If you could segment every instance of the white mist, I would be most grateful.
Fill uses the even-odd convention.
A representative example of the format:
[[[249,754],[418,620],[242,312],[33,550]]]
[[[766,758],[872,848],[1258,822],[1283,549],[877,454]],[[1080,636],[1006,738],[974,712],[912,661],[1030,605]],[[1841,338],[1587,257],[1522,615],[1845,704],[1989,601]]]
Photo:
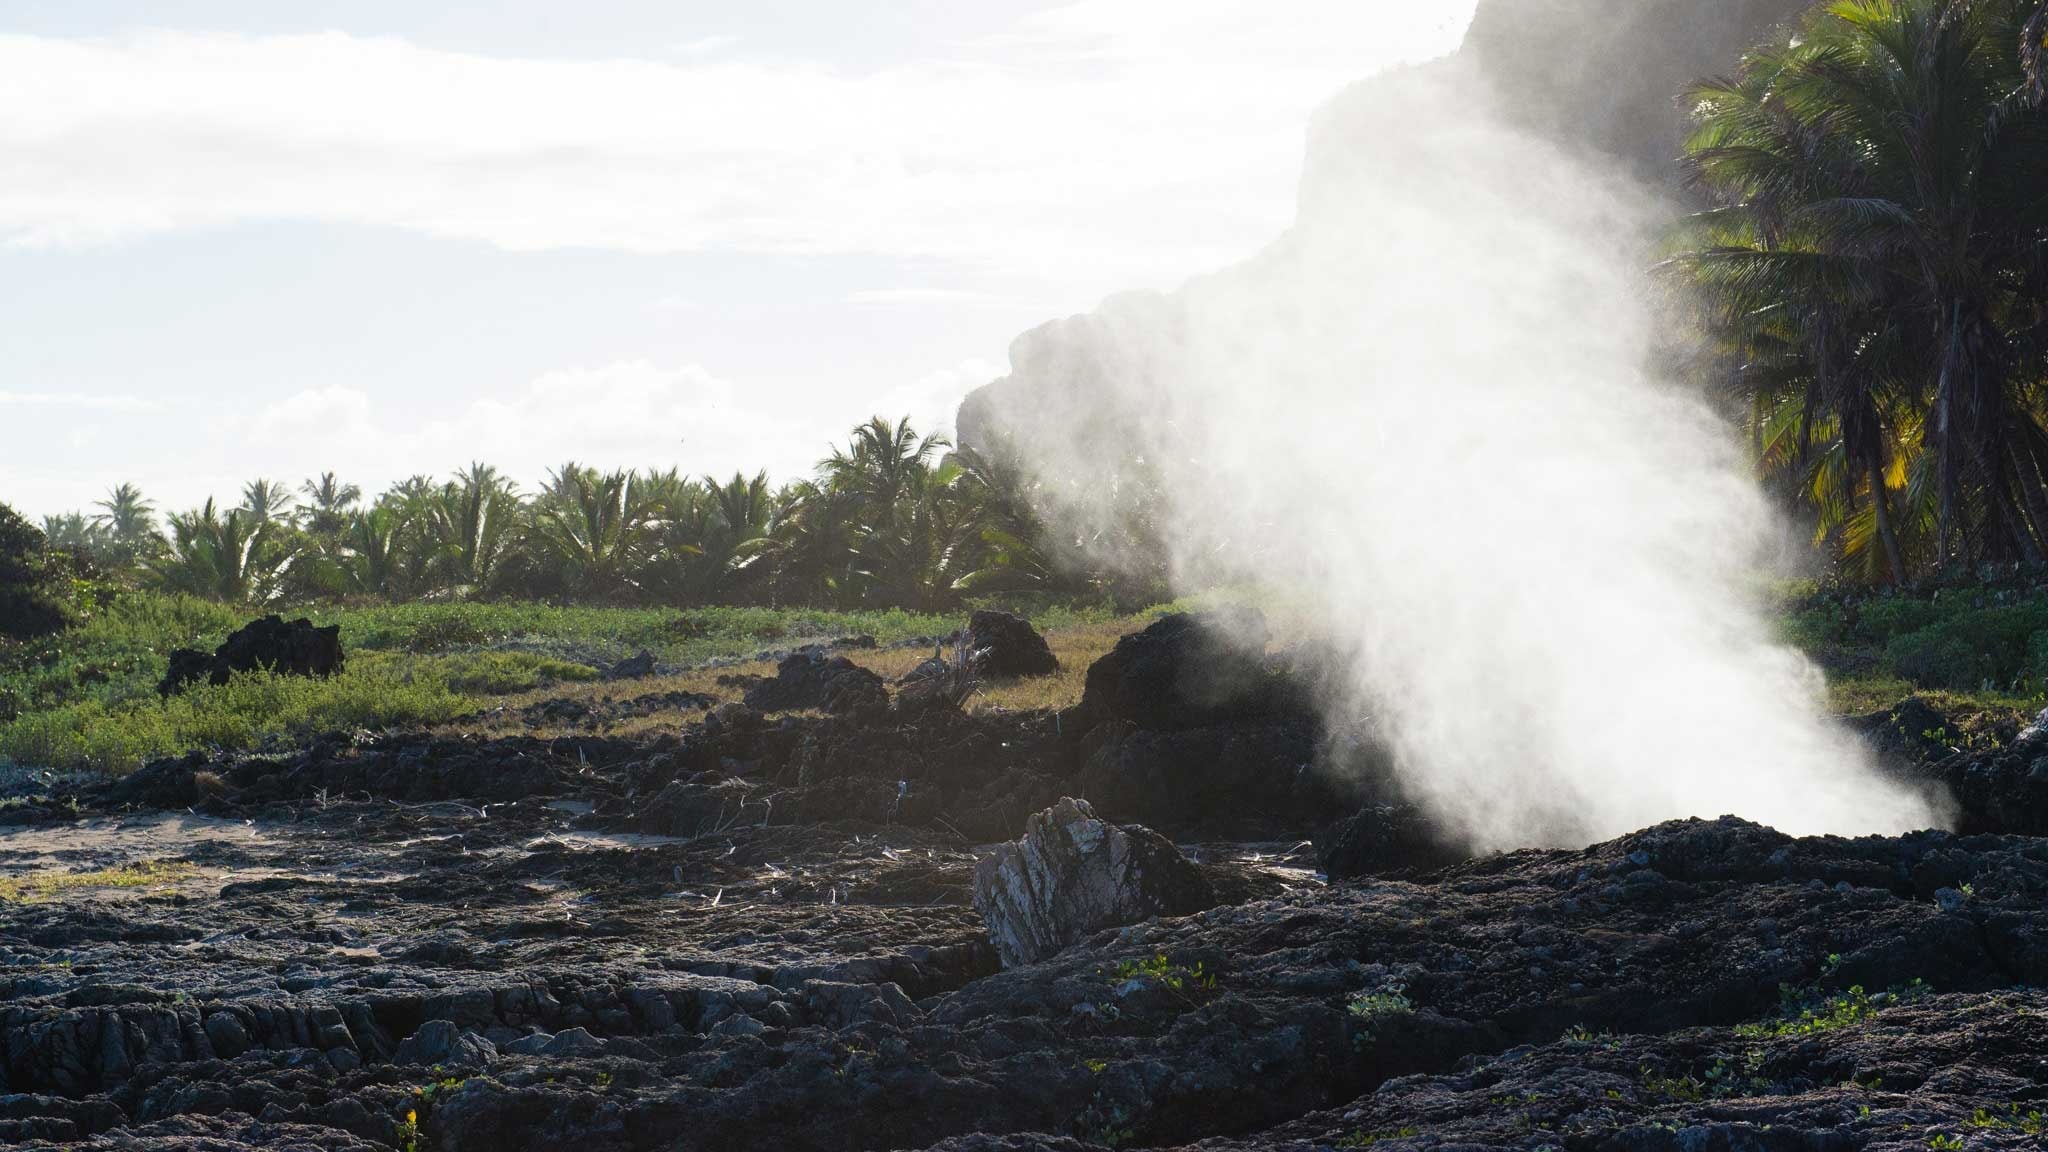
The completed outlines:
[[[1408,794],[1484,848],[1583,843],[1669,818],[1732,813],[1794,833],[1890,833],[1934,821],[1923,798],[1874,774],[1858,743],[1823,718],[1819,672],[1777,641],[1752,588],[1777,531],[1730,432],[1699,403],[1648,374],[1657,312],[1644,241],[1656,211],[1645,192],[1500,124],[1470,72],[1441,67],[1398,83],[1376,82],[1378,124],[1349,125],[1365,144],[1323,151],[1355,166],[1312,173],[1295,230],[1253,263],[1191,284],[1174,302],[1172,324],[1132,324],[1125,335],[1143,394],[1125,399],[1158,414],[1142,430],[1172,492],[1176,562],[1189,583],[1236,578],[1278,587],[1306,600],[1346,672],[1336,709],[1372,715],[1391,743]],[[1086,465],[1041,442],[1027,447],[1050,476]]]

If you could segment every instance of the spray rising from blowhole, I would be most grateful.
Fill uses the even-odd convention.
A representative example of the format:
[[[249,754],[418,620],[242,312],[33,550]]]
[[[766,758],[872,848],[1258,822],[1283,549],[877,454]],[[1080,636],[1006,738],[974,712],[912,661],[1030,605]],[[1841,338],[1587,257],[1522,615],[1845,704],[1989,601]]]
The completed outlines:
[[[1281,587],[1301,601],[1343,672],[1334,708],[1375,717],[1406,795],[1481,849],[1584,843],[1671,818],[1731,813],[1797,834],[1895,832],[1935,821],[1925,798],[1877,774],[1855,739],[1823,719],[1819,672],[1777,641],[1754,587],[1777,530],[1728,429],[1696,400],[1649,373],[1657,321],[1644,241],[1659,209],[1642,189],[1499,122],[1473,75],[1443,68],[1379,87],[1378,117],[1348,170],[1312,173],[1295,230],[1255,262],[1193,283],[1172,301],[1172,323],[1129,324],[1118,330],[1122,410],[1151,412],[1132,433],[1162,472],[1176,570],[1192,584],[1227,580]],[[1045,476],[1087,473],[1066,438],[1022,444]]]

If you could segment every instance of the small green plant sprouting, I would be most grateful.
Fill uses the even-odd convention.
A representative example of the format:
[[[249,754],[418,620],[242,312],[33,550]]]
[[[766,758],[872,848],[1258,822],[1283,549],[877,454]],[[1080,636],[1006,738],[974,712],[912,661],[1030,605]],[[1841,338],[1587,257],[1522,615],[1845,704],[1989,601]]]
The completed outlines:
[[[1217,976],[1212,972],[1207,971],[1199,961],[1191,967],[1174,963],[1162,952],[1147,960],[1125,960],[1114,971],[1115,982],[1122,983],[1135,979],[1147,980],[1177,992],[1187,989],[1214,990],[1217,985]]]
[[[1347,1010],[1352,1016],[1369,1021],[1413,1013],[1414,1005],[1402,985],[1371,992],[1359,992],[1352,995],[1347,1004]]]
[[[1696,1103],[1706,1099],[1706,1086],[1698,1079],[1692,1076],[1668,1077],[1654,1076],[1647,1065],[1638,1070],[1642,1076],[1642,1088],[1647,1093],[1683,1102]]]
[[[418,1113],[416,1109],[409,1108],[406,1112],[403,1120],[397,1127],[397,1146],[400,1152],[420,1152],[420,1134],[418,1124]]]
[[[1405,986],[1395,985],[1377,990],[1356,992],[1349,998],[1346,1008],[1348,1013],[1363,1024],[1363,1030],[1353,1037],[1353,1049],[1362,1050],[1378,1038],[1379,1029],[1390,1022],[1411,1016],[1415,1006],[1406,993]]]
[[[1773,1038],[1807,1036],[1858,1022],[1872,1016],[1877,1010],[1860,985],[1854,985],[1844,994],[1828,998],[1817,1005],[1804,1007],[1795,1018],[1738,1026],[1735,1030],[1738,1035],[1753,1038]]]
[[[1108,1061],[1101,1059],[1092,1059],[1085,1061],[1085,1066],[1090,1073],[1096,1075],[1100,1075],[1108,1067]]]
[[[2022,1114],[2017,1104],[2008,1104],[2006,1113],[2001,1115],[1984,1108],[1977,1109],[1968,1123],[1972,1128],[2035,1135],[2048,1134],[2048,1118],[2038,1109]]]
[[[1953,1134],[1938,1134],[1929,1140],[1928,1148],[1938,1150],[1958,1150],[1963,1148],[1963,1143],[1960,1137]]]
[[[455,1077],[446,1077],[422,1086],[416,1090],[416,1095],[422,1104],[431,1104],[437,1095],[444,1095],[459,1088],[467,1082],[465,1078]]]
[[[601,1090],[609,1088],[613,1081],[613,1077],[611,1073],[607,1071],[601,1071],[596,1074],[594,1081],[596,1086]]]

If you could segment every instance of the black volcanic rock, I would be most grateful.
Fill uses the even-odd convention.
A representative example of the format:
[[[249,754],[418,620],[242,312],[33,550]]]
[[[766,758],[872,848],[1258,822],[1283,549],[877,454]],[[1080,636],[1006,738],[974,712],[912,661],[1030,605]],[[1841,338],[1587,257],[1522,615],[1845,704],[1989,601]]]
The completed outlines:
[[[318,627],[305,617],[287,622],[274,614],[259,618],[228,636],[212,653],[182,648],[171,651],[167,672],[158,687],[164,697],[180,692],[190,683],[203,680],[214,685],[225,685],[234,673],[265,670],[284,675],[326,678],[344,671],[345,657],[339,638],[339,625]]]
[[[1057,671],[1059,664],[1042,635],[1026,620],[1010,613],[993,610],[978,610],[971,615],[966,634],[969,667],[975,675],[989,677],[1013,677],[1047,675]]]
[[[886,706],[889,698],[882,678],[842,656],[834,656],[820,649],[804,649],[790,654],[778,663],[776,676],[748,688],[743,699],[749,708],[763,712],[810,709],[839,713]]]
[[[1210,614],[1167,614],[1137,633],[1125,635],[1087,670],[1083,698],[1071,716],[1078,732],[1106,721],[1123,720],[1142,728],[1163,731],[1313,716],[1308,694],[1287,669],[1265,658],[1266,627],[1256,610],[1238,609]]]

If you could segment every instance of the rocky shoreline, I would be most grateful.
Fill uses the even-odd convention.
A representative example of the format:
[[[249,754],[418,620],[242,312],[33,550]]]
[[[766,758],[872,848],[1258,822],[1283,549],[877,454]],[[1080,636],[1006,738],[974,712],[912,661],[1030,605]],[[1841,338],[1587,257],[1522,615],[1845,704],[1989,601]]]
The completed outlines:
[[[1331,745],[1270,665],[1234,669],[1235,696],[1188,695],[1185,653],[1172,625],[1107,657],[1079,710],[982,716],[860,689],[842,711],[779,715],[682,700],[674,734],[478,738],[447,731],[322,738],[285,754],[162,761],[115,783],[41,791],[22,781],[5,807],[0,863],[22,888],[0,904],[0,1143],[59,1148],[582,1149],[1584,1148],[2039,1148],[2048,1077],[2048,856],[2032,742],[1900,767],[1956,792],[1973,833],[1796,839],[1732,818],[1671,822],[1586,848],[1467,858],[1358,781],[1342,796],[1291,759]],[[990,938],[997,911],[976,879],[1020,832],[1100,815],[1075,852],[1112,840],[1137,873],[1175,876],[1177,902],[1118,909],[1102,928]],[[98,872],[107,882],[30,886],[32,876]],[[1063,879],[1042,887],[1109,905],[1101,890]],[[1041,851],[1032,876],[1071,875]]]

